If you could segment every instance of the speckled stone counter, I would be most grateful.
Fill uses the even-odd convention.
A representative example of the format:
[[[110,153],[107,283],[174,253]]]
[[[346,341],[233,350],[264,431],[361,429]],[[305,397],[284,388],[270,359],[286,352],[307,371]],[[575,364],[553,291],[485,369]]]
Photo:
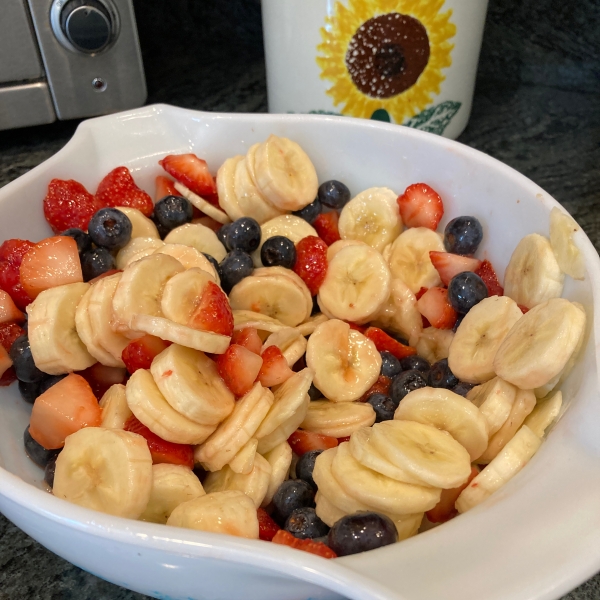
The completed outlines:
[[[471,121],[458,140],[485,152],[519,170],[554,196],[578,220],[596,247],[600,250],[600,32],[593,24],[600,22],[600,4],[595,0],[557,2],[553,0],[490,0]],[[260,112],[267,111],[265,75],[260,24],[260,6],[256,0],[222,3],[217,1],[159,0],[143,3],[135,2],[149,88],[148,102],[167,102],[184,107],[215,111]],[[0,600],[141,600],[144,596],[119,588],[78,569],[41,547],[0,515]],[[18,177],[58,151],[72,135],[78,123],[68,122],[34,128],[0,133],[0,186]],[[566,596],[563,600],[600,600],[600,573]]]

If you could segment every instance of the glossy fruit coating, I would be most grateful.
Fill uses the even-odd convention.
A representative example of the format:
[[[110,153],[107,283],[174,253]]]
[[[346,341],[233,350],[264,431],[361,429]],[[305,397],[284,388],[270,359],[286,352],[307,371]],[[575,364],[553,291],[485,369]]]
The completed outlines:
[[[231,344],[225,353],[217,356],[215,361],[217,366],[218,373],[232,393],[239,398],[251,390],[259,374],[263,361],[261,357],[242,346],[235,344]]]
[[[322,205],[318,197],[314,201],[306,206],[302,209],[298,211],[293,212],[293,215],[297,216],[312,224],[317,217],[322,211]]]
[[[381,354],[382,364],[380,374],[387,377],[392,378],[401,372],[402,368],[399,360],[388,351],[383,351],[379,354]]]
[[[159,200],[154,207],[154,216],[156,221],[164,228],[170,230],[187,223],[191,222],[193,215],[193,209],[191,204],[187,199],[180,196],[169,195]]]
[[[320,449],[317,449],[306,452],[301,455],[296,464],[296,468],[295,470],[297,478],[309,483],[316,491],[317,486],[313,478],[313,474],[316,458],[324,451]]]
[[[0,345],[8,352],[10,352],[11,347],[15,340],[23,335],[26,335],[26,330],[22,327],[15,323],[4,323],[0,325]],[[25,327],[27,322],[25,322],[24,325]]]
[[[504,291],[503,287],[500,284],[496,273],[492,265],[489,260],[484,260],[480,266],[480,267],[474,272],[482,278],[488,290],[488,298],[495,295],[502,296]]]
[[[446,250],[451,253],[463,255],[471,255],[476,252],[483,237],[483,230],[480,222],[476,217],[470,216],[460,216],[449,221],[444,230],[444,245]]]
[[[254,269],[253,261],[249,254],[240,250],[233,250],[227,254],[219,266],[221,274],[221,286],[226,293],[229,293],[233,287],[243,279],[251,275]]]
[[[458,385],[459,381],[457,377],[453,374],[448,365],[448,358],[442,359],[433,364],[429,373],[428,379],[428,383],[431,387],[451,389]]]
[[[28,240],[14,239],[8,239],[0,245],[0,288],[7,292],[20,310],[24,310],[25,308],[32,300],[23,288],[20,279],[20,267],[23,257],[34,244]]]
[[[348,203],[351,198],[351,194],[349,188],[342,182],[335,180],[328,180],[320,185],[318,189],[318,200],[324,205],[336,209],[341,209]]]
[[[86,252],[81,257],[81,265],[83,277],[83,280],[87,282],[99,276],[108,271],[114,270],[116,265],[114,258],[108,249],[104,248],[96,248]]]
[[[274,509],[273,518],[277,523],[283,526],[288,518],[294,510],[305,507],[314,507],[314,496],[315,492],[310,484],[302,480],[296,479],[290,479],[281,484],[275,493],[272,500]]]
[[[297,258],[293,270],[304,282],[307,286],[312,296],[316,295],[326,276],[328,264],[327,259],[327,245],[323,240],[315,236],[309,236],[300,240],[296,245]]]
[[[450,282],[448,289],[448,300],[451,306],[460,314],[465,314],[475,305],[488,296],[487,286],[481,278],[476,273],[470,272],[464,272],[455,276]]]
[[[59,451],[55,449],[51,450],[45,448],[32,438],[28,426],[24,432],[24,443],[25,451],[29,458],[37,465],[44,468],[52,458],[58,455]]]
[[[401,400],[410,392],[428,385],[426,377],[420,371],[413,369],[404,371],[393,379],[390,388],[390,395],[395,405],[398,406]]]
[[[417,307],[422,316],[434,327],[441,329],[451,329],[454,325],[458,316],[457,312],[448,299],[448,289],[434,286],[428,289],[417,301]]]
[[[289,239],[283,236],[274,236],[265,240],[261,248],[261,261],[263,265],[268,267],[275,266],[281,266],[290,269],[292,269],[296,261],[296,248],[293,242]]]
[[[31,351],[29,340],[27,335],[22,335],[14,341],[10,349],[9,354],[18,379],[27,383],[39,382],[46,378],[47,374],[38,369],[35,364]]]
[[[416,349],[410,346],[405,345],[399,342],[386,333],[382,329],[375,327],[369,327],[364,331],[364,335],[374,343],[378,351],[382,352],[386,351],[390,353],[399,360],[407,356],[416,354]]]
[[[376,381],[366,393],[361,397],[359,401],[364,402],[368,400],[372,394],[380,393],[385,395],[389,395],[390,388],[392,379],[383,375],[379,375],[378,379]]]
[[[401,218],[405,226],[410,227],[425,227],[434,230],[436,229],[444,213],[444,209],[442,200],[438,193],[425,183],[416,183],[408,186],[403,194],[398,197],[397,201]]]
[[[310,507],[303,507],[294,510],[287,519],[283,528],[299,539],[312,539],[326,535],[329,531],[329,527],[317,516],[314,508]]]
[[[127,215],[115,208],[103,208],[93,215],[89,224],[88,232],[93,242],[98,246],[106,248],[109,250],[117,250],[125,246],[131,240],[132,226],[131,221]]]
[[[158,163],[172,176],[178,181],[182,183],[193,192],[203,197],[217,193],[216,185],[214,179],[210,173],[206,161],[191,153],[186,154],[168,155]]]
[[[335,211],[331,211],[331,212],[319,214],[315,219],[312,224],[314,228],[317,232],[319,237],[329,246],[341,239],[339,231],[339,214]]]
[[[314,450],[324,450],[338,446],[338,440],[334,437],[298,429],[289,436],[288,441],[294,453],[300,457],[307,452]]]
[[[392,401],[391,397],[380,393],[376,393],[371,395],[367,401],[373,408],[376,414],[376,418],[375,422],[378,423],[384,421],[393,419],[395,410],[398,406]]]
[[[227,336],[232,336],[234,324],[233,314],[227,296],[224,292],[216,283],[209,281],[204,289],[197,305],[192,314],[188,323],[189,327],[200,330],[209,331]]]
[[[388,517],[379,513],[367,511],[350,514],[343,517],[334,524],[329,533],[328,538],[329,546],[339,556],[349,555],[370,550],[397,542],[398,534],[393,521]]]
[[[128,168],[124,166],[118,166],[106,175],[100,183],[96,192],[96,199],[100,201],[103,205],[112,207],[121,206],[133,208],[138,210],[147,217],[152,214],[154,207],[151,197],[137,186]]]
[[[431,367],[430,363],[424,358],[418,355],[411,355],[413,356],[406,357],[401,360],[400,363],[402,370],[405,371],[413,369],[419,371],[424,374],[428,373]]]
[[[142,337],[131,341],[124,349],[121,356],[129,373],[132,374],[139,369],[149,369],[154,358],[168,347],[168,343],[157,337],[148,335]]]
[[[248,327],[233,332],[231,344],[236,344],[244,347],[257,355],[261,354],[263,343],[256,328]]]
[[[217,237],[219,240],[223,245],[223,246],[227,247],[227,235],[230,228],[232,224],[228,222],[228,224],[223,225],[218,229],[216,233]]]
[[[78,253],[81,254],[92,249],[92,240],[88,233],[78,228],[71,228],[64,231],[60,234],[61,236],[72,237],[76,241]]]
[[[127,375],[126,369],[121,367],[114,367],[106,366],[98,362],[86,369],[78,372],[87,382],[90,386],[96,398],[100,400],[106,391],[115,384],[125,384]]]
[[[263,508],[258,508],[257,513],[259,528],[259,539],[266,541],[272,541],[274,537],[277,533],[281,529]]]
[[[260,226],[256,220],[250,217],[243,217],[233,222],[227,229],[226,246],[227,250],[240,250],[249,254],[258,248],[261,240],[261,231]]]
[[[263,362],[257,378],[260,383],[265,387],[270,387],[281,384],[291,377],[293,373],[281,351],[277,346],[273,345],[266,348],[261,355]]]

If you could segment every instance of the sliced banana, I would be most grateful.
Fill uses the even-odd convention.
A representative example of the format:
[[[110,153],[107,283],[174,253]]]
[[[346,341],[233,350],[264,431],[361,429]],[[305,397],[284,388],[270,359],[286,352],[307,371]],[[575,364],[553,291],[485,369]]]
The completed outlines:
[[[332,319],[320,324],[308,340],[306,358],[307,365],[314,371],[314,384],[326,398],[334,402],[354,401],[360,398],[377,380],[381,367],[381,356],[374,343],[359,332],[351,329],[348,324],[340,320]]]
[[[350,246],[356,246],[367,245],[364,241],[349,239],[341,239],[328,246],[327,251],[327,261],[330,262],[337,253],[343,248]]]
[[[335,505],[319,490],[315,496],[315,512],[320,519],[330,527],[333,527],[334,524],[348,513],[344,512]]]
[[[509,417],[517,395],[517,387],[499,377],[496,377],[482,385],[473,388],[467,394],[467,399],[477,407],[486,420],[488,427],[488,435],[491,437],[502,427]]]
[[[116,268],[122,270],[137,260],[153,254],[156,250],[164,245],[164,242],[158,238],[150,237],[138,237],[133,239],[117,253],[116,260]]]
[[[110,429],[124,429],[125,423],[133,415],[127,403],[125,385],[119,384],[114,384],[104,393],[99,403],[102,410],[102,417],[101,426]]]
[[[238,452],[228,465],[234,473],[246,475],[252,471],[254,464],[258,442],[257,438],[251,438]]]
[[[164,239],[165,243],[172,244],[181,244],[192,247],[202,253],[210,254],[217,262],[221,262],[225,258],[227,251],[217,237],[215,232],[211,229],[199,223],[189,223],[180,226],[170,231]]]
[[[585,265],[583,256],[573,240],[573,236],[580,228],[574,219],[556,207],[553,207],[550,213],[550,242],[554,253],[560,268],[564,273],[575,279],[583,280],[585,275]]]
[[[187,269],[196,268],[206,272],[211,275],[213,280],[218,283],[220,281],[219,276],[216,270],[207,258],[199,251],[196,248],[182,244],[166,243],[154,252],[170,255],[175,258]]]
[[[565,299],[554,298],[537,305],[520,318],[511,329],[497,351],[493,365],[497,375],[523,389],[534,389],[546,384],[560,373],[574,353],[584,332],[586,317],[584,312],[576,305]]]
[[[153,464],[152,469],[152,487],[148,504],[139,519],[143,521],[165,524],[175,508],[183,503],[205,495],[206,493],[198,478],[191,469],[182,465],[168,464]]]
[[[150,497],[152,485],[152,460],[146,440],[141,435],[116,429],[86,427],[66,437],[64,448],[57,457],[53,489],[53,494],[57,497],[82,506],[120,517],[138,519],[147,505]]]
[[[311,316],[308,320],[301,324],[296,327],[296,330],[303,336],[307,337],[311,335],[321,323],[323,323],[330,319],[325,315],[321,313],[316,314]]]
[[[252,311],[244,310],[237,310],[233,309],[234,325],[234,330],[237,330],[250,327],[256,328],[259,332],[259,335],[265,332],[272,333],[287,327],[285,325],[276,319],[263,314]]]
[[[538,234],[529,234],[521,239],[514,251],[505,272],[504,285],[504,294],[510,297],[519,304],[532,308],[552,298],[559,298],[563,292],[564,276],[560,268],[549,240],[545,237]]]
[[[562,392],[558,391],[554,394],[547,398],[537,400],[536,405],[532,412],[528,415],[523,424],[530,428],[538,437],[543,438],[547,429],[558,419],[562,404]]]
[[[188,326],[194,329],[200,329],[195,324],[197,315],[203,318],[204,314],[198,314],[200,302],[203,294],[210,282],[216,283],[211,274],[199,268],[190,268],[171,277],[164,286],[160,301],[161,312],[166,318],[180,324]]]
[[[290,368],[305,354],[307,344],[307,340],[297,328],[284,328],[277,332],[272,333],[266,340],[263,345],[261,353],[268,347],[275,346],[280,349]]]
[[[367,403],[355,402],[332,403],[327,400],[319,400],[310,402],[307,414],[300,427],[305,430],[337,438],[349,436],[361,428],[371,426],[375,421],[376,415],[371,405]]]
[[[451,370],[460,380],[476,384],[484,383],[495,376],[493,364],[497,350],[513,325],[524,315],[515,301],[506,296],[493,296],[484,299],[473,307],[464,317],[457,330],[449,349],[448,364]]]
[[[243,217],[244,213],[239,205],[234,184],[235,171],[238,163],[244,160],[244,155],[236,155],[225,160],[225,161],[218,170],[217,175],[217,188],[219,203],[229,218],[233,221]]]
[[[439,329],[432,327],[424,328],[416,344],[417,354],[426,359],[432,364],[441,360],[449,357],[449,350],[455,335],[452,330],[444,329]]]
[[[127,216],[131,222],[132,226],[131,239],[140,238],[149,238],[160,239],[160,236],[154,222],[137,209],[129,207],[117,206],[115,208]]]
[[[230,223],[232,221],[225,212],[211,204],[179,182],[175,182],[174,186],[177,191],[199,210],[219,223],[224,224]]]
[[[271,502],[274,495],[279,487],[288,477],[292,460],[292,450],[287,441],[283,441],[268,452],[264,456],[271,466],[271,474],[267,490],[261,506],[267,506]]]
[[[366,190],[358,194],[345,205],[340,214],[338,226],[340,235],[343,240],[359,240],[381,252],[385,246],[393,242],[401,232],[403,226],[397,203],[397,194],[388,188],[379,188],[375,187]]]

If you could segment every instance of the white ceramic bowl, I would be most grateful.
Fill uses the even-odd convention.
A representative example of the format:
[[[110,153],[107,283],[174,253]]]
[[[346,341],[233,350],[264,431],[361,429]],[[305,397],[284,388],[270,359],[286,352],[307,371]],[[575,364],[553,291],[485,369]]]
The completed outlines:
[[[272,544],[121,519],[71,505],[44,491],[42,472],[23,454],[22,437],[31,407],[21,400],[15,385],[0,391],[0,510],[19,527],[55,553],[102,578],[158,598],[276,600],[338,599],[342,596],[358,600],[400,599],[523,600],[558,598],[600,569],[600,412],[597,350],[599,327],[591,315],[600,313],[600,261],[591,243],[582,232],[575,238],[585,257],[587,272],[585,282],[567,281],[564,295],[585,305],[589,318],[589,335],[583,356],[562,389],[569,407],[531,463],[509,483],[480,506],[442,526],[395,545],[332,561]],[[557,202],[529,180],[494,159],[452,141],[414,130],[370,121],[315,116],[233,115],[203,113],[163,106],[150,107],[84,122],[66,147],[49,160],[0,190],[0,239],[19,237],[38,240],[51,234],[42,213],[42,200],[50,178],[77,179],[92,191],[106,172],[119,165],[129,166],[140,185],[152,193],[154,177],[161,172],[157,160],[168,153],[192,151],[206,158],[213,172],[229,156],[243,152],[272,133],[289,137],[300,143],[313,160],[321,180],[335,178],[346,182],[354,193],[372,186],[387,186],[401,192],[408,184],[424,180],[438,190],[445,201],[445,221],[462,214],[476,215],[485,226],[481,255],[490,258],[501,276],[517,240],[529,232],[548,233],[550,210]]]

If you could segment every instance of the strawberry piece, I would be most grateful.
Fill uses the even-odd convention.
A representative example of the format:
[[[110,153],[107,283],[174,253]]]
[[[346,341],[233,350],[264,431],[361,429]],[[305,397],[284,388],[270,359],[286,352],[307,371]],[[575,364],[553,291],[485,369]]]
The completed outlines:
[[[83,278],[77,245],[73,238],[64,236],[57,236],[44,239],[30,248],[24,256],[20,268],[20,280],[24,290],[33,300],[44,290],[61,285],[79,282],[83,282]]]
[[[273,538],[281,529],[273,519],[269,515],[263,508],[258,508],[257,513],[259,528],[259,539],[266,541],[272,541]]]
[[[269,387],[283,383],[293,375],[293,373],[281,351],[277,346],[273,345],[267,347],[261,355],[263,362],[258,375],[258,381],[265,387]]]
[[[402,344],[377,327],[368,327],[364,333],[366,337],[373,341],[378,351],[381,352],[386,351],[390,353],[400,360],[401,359],[416,354],[417,352],[416,348]]]
[[[339,214],[335,211],[324,213],[320,213],[312,224],[321,239],[329,246],[341,239],[338,228],[339,218]]]
[[[425,513],[428,520],[432,523],[443,523],[457,516],[458,512],[455,508],[455,502],[460,494],[479,473],[478,466],[472,466],[471,472],[467,481],[462,485],[456,488],[442,490],[440,500],[436,506]]]
[[[365,393],[359,400],[361,402],[366,402],[370,396],[376,393],[381,393],[385,395],[389,395],[389,391],[391,383],[391,378],[381,375],[380,375],[375,383]]]
[[[63,448],[65,437],[85,427],[99,427],[101,423],[101,409],[91,388],[85,379],[79,375],[71,373],[36,398],[32,410],[30,420],[30,433],[34,440],[47,449]]]
[[[0,323],[15,322],[22,322],[25,320],[25,316],[23,312],[19,310],[10,296],[6,291],[0,289]]]
[[[437,192],[425,183],[416,183],[407,187],[404,193],[398,197],[397,202],[402,220],[407,227],[425,227],[434,230],[436,229],[444,213],[443,201]]]
[[[0,288],[7,292],[11,297],[19,309],[24,310],[32,300],[23,289],[20,280],[20,267],[23,257],[29,249],[33,247],[34,243],[26,240],[14,239],[8,239],[0,247]]]
[[[4,376],[5,373],[11,368],[13,363],[7,351],[4,347],[0,346],[0,378]]]
[[[164,170],[172,176],[177,181],[184,185],[193,192],[205,198],[208,195],[215,195],[217,191],[215,180],[210,173],[207,164],[205,160],[198,158],[195,154],[189,153],[188,154],[170,155],[159,161]]]
[[[216,361],[217,369],[219,374],[227,386],[234,395],[240,397],[247,393],[253,386],[260,371],[262,364],[262,358],[244,347],[232,343],[225,353],[217,356]]]
[[[338,440],[334,437],[298,429],[288,438],[288,442],[292,448],[293,452],[299,456],[301,456],[305,453],[312,450],[326,450],[338,446]]]
[[[354,330],[364,334],[368,327],[359,325],[355,323],[351,322],[347,322],[351,330]]]
[[[83,185],[74,180],[65,180],[53,179],[49,184],[47,193],[43,201],[44,215],[53,232],[57,234],[69,228],[77,228],[87,231],[89,221],[96,211],[106,206],[102,202],[87,191]]]
[[[341,443],[347,442],[349,441],[351,436],[343,436],[345,437],[337,438],[338,442],[338,445],[343,444]]]
[[[118,367],[110,367],[97,363],[86,369],[78,372],[89,384],[97,399],[101,399],[104,394],[112,385],[125,383],[126,379],[126,369]]]
[[[272,540],[273,543],[284,545],[300,550],[304,551],[329,559],[337,557],[337,554],[326,545],[321,542],[317,542],[311,539],[301,539],[297,538],[287,531],[283,530],[279,530],[275,535]]]
[[[26,333],[24,329],[17,324],[13,323],[8,323],[0,325],[0,344],[8,353],[12,345],[16,339]]]
[[[221,208],[219,201],[218,195],[216,192],[212,194],[205,194],[203,197],[205,200],[214,206],[218,208]]]
[[[261,353],[263,343],[256,328],[248,327],[233,332],[231,343],[239,345],[244,347],[258,355],[262,354]]]
[[[475,272],[484,282],[488,290],[488,298],[495,295],[502,296],[504,292],[503,288],[500,284],[495,271],[489,260],[484,260]]]
[[[448,300],[448,292],[446,288],[432,287],[417,301],[417,307],[419,311],[428,321],[432,326],[441,329],[452,329],[458,317],[458,313],[450,304]]]
[[[136,185],[132,176],[128,168],[124,166],[119,166],[114,169],[103,178],[98,187],[96,193],[96,199],[104,206],[116,207],[121,206],[137,209],[147,217],[153,214],[154,205],[150,196]]]
[[[3,374],[0,378],[0,387],[4,387],[8,386],[17,380],[16,373],[13,367],[9,367]]]
[[[153,359],[170,345],[170,344],[157,337],[149,335],[146,335],[130,342],[124,349],[121,356],[129,373],[132,374],[139,369],[150,369]]]
[[[476,272],[483,262],[477,259],[451,253],[434,251],[430,251],[429,256],[432,263],[438,272],[444,285],[448,286],[452,278],[459,273],[467,271]]]
[[[304,282],[307,286],[312,296],[316,295],[326,276],[328,264],[327,259],[327,245],[323,240],[315,236],[309,236],[300,240],[296,245],[297,258],[293,270]]]
[[[519,304],[517,305],[523,314],[526,314],[529,310],[529,308],[521,304]]]
[[[418,300],[423,296],[426,291],[427,293],[428,288],[424,287],[421,287],[417,293],[415,294],[415,298]]]
[[[180,195],[174,186],[174,181],[164,176],[157,176],[155,180],[155,194],[154,199],[156,203],[163,198],[167,196],[172,195],[178,196]]]
[[[198,305],[192,314],[188,323],[188,326],[195,329],[214,332],[227,336],[231,336],[233,332],[234,322],[233,315],[228,298],[224,291],[217,285],[209,280],[203,291]]]
[[[191,469],[194,467],[193,446],[185,444],[180,444],[167,441],[154,434],[149,428],[144,425],[133,415],[125,422],[124,430],[138,434],[145,438],[152,457],[153,464],[165,463],[185,466]]]

